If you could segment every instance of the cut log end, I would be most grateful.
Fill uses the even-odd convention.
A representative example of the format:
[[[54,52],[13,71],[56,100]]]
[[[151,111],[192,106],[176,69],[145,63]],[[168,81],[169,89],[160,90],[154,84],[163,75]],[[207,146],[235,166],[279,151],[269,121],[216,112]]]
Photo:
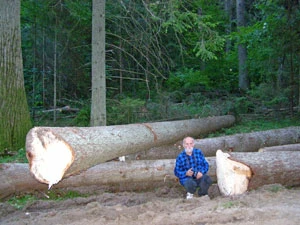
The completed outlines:
[[[246,165],[242,163],[230,159],[230,155],[228,153],[224,153],[220,150],[217,150],[216,155],[216,167],[217,181],[220,191],[223,195],[228,196],[242,194],[247,191],[248,187],[249,181],[252,175],[252,172],[250,168]]]
[[[74,161],[75,155],[73,150],[71,146],[62,139],[49,130],[45,129],[33,128],[28,132],[26,139],[26,155],[29,162],[30,171],[38,181],[48,184],[50,189],[52,185],[57,183],[61,180],[64,175],[66,171]]]

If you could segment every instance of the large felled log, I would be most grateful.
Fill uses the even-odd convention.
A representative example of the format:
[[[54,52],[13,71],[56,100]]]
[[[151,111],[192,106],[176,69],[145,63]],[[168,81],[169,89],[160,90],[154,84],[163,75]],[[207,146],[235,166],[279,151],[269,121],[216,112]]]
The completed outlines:
[[[276,151],[300,151],[300,144],[291,144],[287,145],[283,145],[277,146],[267,147],[261,148],[260,147],[259,152]]]
[[[234,195],[241,194],[248,190],[254,189],[267,184],[279,183],[286,186],[300,186],[300,152],[267,152],[229,153],[225,153],[220,150],[218,150],[216,154],[216,168],[217,180],[220,191],[223,195]]]
[[[72,190],[85,190],[87,194],[98,189],[104,189],[110,191],[136,191],[153,189],[167,185],[179,185],[173,173],[175,163],[175,159],[167,160],[140,160],[121,162],[113,161],[100,164],[90,168],[76,175],[65,178],[53,188],[58,188]],[[235,181],[226,187],[220,189],[224,195],[232,195],[242,193],[247,190],[255,189],[266,184],[280,183],[286,186],[300,186],[300,152],[271,152],[260,153],[230,153],[228,158],[225,154],[227,160],[234,166],[229,168],[228,175],[225,176],[225,180]],[[28,164],[0,164],[0,199],[16,193],[23,193],[38,190],[47,191],[47,185],[39,182],[31,176],[28,168]],[[206,157],[210,167],[208,174],[212,177],[213,181],[220,181],[220,175],[218,172],[217,157]],[[249,182],[244,189],[239,188],[242,192],[234,192],[233,186],[237,181],[235,177],[245,174]],[[246,167],[240,167],[241,164]],[[249,168],[248,172],[245,168]],[[233,178],[230,178],[231,174]]]
[[[54,188],[73,190],[83,190],[87,193],[91,193],[96,190],[119,191],[130,191],[153,190],[159,186],[180,185],[174,175],[173,171],[175,164],[175,159],[170,160],[139,160],[122,162],[114,161],[99,164],[84,171],[79,174],[65,178],[58,184],[53,187]],[[39,182],[31,176],[30,172],[28,169],[28,164],[14,163],[9,164],[0,164],[0,199],[4,198],[13,194],[31,192],[38,190],[47,191],[47,185]],[[215,157],[206,158],[210,166],[209,174],[215,182],[216,180],[215,161]]]
[[[217,150],[222,149],[223,151],[246,152],[257,152],[260,148],[274,146],[291,144],[300,143],[300,127],[287,127],[289,128],[276,129],[256,132],[235,134],[236,135],[230,135],[212,138],[198,139],[195,140],[195,147],[201,149],[205,156],[215,156]],[[181,141],[165,146],[154,147],[146,151],[139,152],[138,154],[128,156],[129,158],[133,158],[136,156],[142,159],[162,159],[173,158],[179,154],[182,150],[182,145]]]
[[[235,118],[229,115],[227,116],[211,117],[199,119],[176,121],[161,122],[144,124],[135,124],[114,126],[92,127],[36,127],[30,130],[26,138],[26,149],[31,173],[41,182],[51,185],[55,184],[61,180],[63,176],[71,175],[87,169],[100,163],[125,155],[133,153],[156,146],[173,143],[187,136],[197,136],[215,131],[215,130],[233,125]]]

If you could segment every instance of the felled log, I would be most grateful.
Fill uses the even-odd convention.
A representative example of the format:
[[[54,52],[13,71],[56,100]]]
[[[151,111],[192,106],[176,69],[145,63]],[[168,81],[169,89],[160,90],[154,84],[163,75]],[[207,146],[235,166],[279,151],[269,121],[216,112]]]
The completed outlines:
[[[216,169],[217,181],[221,194],[228,196],[241,194],[249,190],[255,189],[261,186],[268,184],[280,183],[285,186],[300,186],[300,151],[290,152],[259,152],[237,153],[238,152],[225,153],[220,150],[218,150],[216,154]]]
[[[261,148],[260,147],[259,152],[276,151],[300,151],[300,144],[291,144],[287,145],[283,145],[277,146],[267,147]]]
[[[215,156],[217,150],[222,149],[223,151],[238,152],[257,152],[260,148],[274,146],[291,144],[300,143],[300,127],[287,127],[289,128],[275,129],[264,131],[237,134],[218,137],[213,138],[197,139],[195,141],[195,147],[201,149],[205,156]],[[179,141],[170,145],[154,147],[148,150],[145,150],[133,155],[127,156],[130,158],[149,159],[168,159],[173,158],[179,154],[183,149],[182,145],[182,141]]]
[[[26,155],[28,159],[31,172],[37,180],[43,183],[49,184],[49,188],[61,180],[63,176],[73,175],[100,163],[125,155],[138,152],[144,149],[148,149],[152,147],[173,143],[187,136],[197,136],[215,131],[215,130],[233,125],[236,119],[232,116],[222,116],[188,120],[151,123],[96,127],[36,127],[30,130],[26,138]]]
[[[46,113],[55,111],[64,112],[77,112],[81,109],[75,108],[71,108],[71,107],[67,105],[67,106],[62,107],[53,109],[45,110],[41,111],[44,113]]]
[[[264,185],[269,184],[279,183],[285,186],[300,186],[300,152],[270,152],[242,153],[228,153],[224,153],[218,150],[217,157],[206,157],[210,167],[208,174],[214,182],[218,182],[221,193],[225,195],[234,195],[243,193],[249,190],[255,189]],[[78,190],[84,193],[92,193],[97,190],[118,191],[133,191],[152,190],[157,187],[178,185],[180,186],[173,172],[175,164],[175,159],[169,159],[167,160],[138,160],[122,162],[114,161],[103,163],[90,168],[76,175],[65,178],[52,188],[57,189]],[[31,192],[36,190],[47,191],[48,186],[39,182],[32,177],[28,168],[28,164],[11,163],[7,164],[0,164],[0,199],[15,194]],[[223,182],[225,186],[219,185],[221,181],[220,170],[220,163],[218,153],[222,153],[232,167],[226,166],[227,170],[223,170],[224,177],[225,181],[232,181],[228,183]],[[235,192],[234,185],[242,178],[237,175],[242,175],[246,176],[249,182],[243,189],[239,188],[243,192]],[[227,163],[221,162],[222,166]],[[240,164],[245,165],[240,168]]]
[[[138,160],[122,162],[114,161],[99,164],[84,171],[79,174],[65,178],[56,185],[51,188],[54,189],[60,189],[75,190],[84,193],[92,193],[97,190],[118,191],[131,191],[152,190],[158,187],[179,185],[173,171],[175,164],[175,159],[170,160]],[[39,182],[34,178],[32,177],[28,168],[28,164],[22,163],[9,163],[5,164],[0,164],[0,200],[10,195],[31,192],[38,190],[43,191],[47,191],[48,185]],[[210,169],[208,174],[212,177],[213,181],[216,181],[215,161],[215,157],[210,157],[206,159],[210,165]]]

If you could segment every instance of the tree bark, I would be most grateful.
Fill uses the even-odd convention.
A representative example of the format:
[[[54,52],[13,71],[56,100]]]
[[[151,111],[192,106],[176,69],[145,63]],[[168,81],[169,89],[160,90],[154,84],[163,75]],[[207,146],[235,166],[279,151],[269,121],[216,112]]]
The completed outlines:
[[[216,154],[216,168],[217,180],[220,191],[223,195],[234,195],[241,194],[248,190],[252,190],[264,185],[269,184],[279,183],[285,186],[300,186],[300,152],[277,152],[235,153],[224,153],[219,149]]]
[[[75,175],[67,177],[52,188],[81,191],[83,193],[92,193],[98,190],[117,191],[133,191],[150,190],[160,186],[180,186],[177,179],[174,175],[173,171],[175,164],[175,159],[167,159],[163,160],[137,160],[122,162],[115,161],[99,164]],[[232,191],[232,185],[238,183],[237,179],[241,179],[241,175],[245,174],[249,181],[242,193],[245,191],[255,189],[261,186],[268,184],[280,183],[286,186],[300,186],[300,176],[299,172],[300,166],[300,152],[289,152],[287,155],[286,152],[258,152],[254,153],[230,153],[229,157],[224,158],[236,166],[231,170],[227,171],[226,180],[234,181],[229,187],[225,189],[221,187],[222,194],[227,195],[239,194]],[[0,164],[0,200],[13,194],[32,192],[36,190],[47,191],[47,185],[39,182],[31,176],[28,164]],[[210,167],[208,174],[214,182],[220,183],[218,155],[215,157],[206,157]],[[230,174],[235,172],[236,175]],[[227,154],[220,151],[223,154]]]
[[[2,0],[0,3],[0,77],[0,152],[5,150],[14,151],[24,147],[26,134],[31,127],[32,127],[28,107],[24,85],[23,64],[21,46],[20,12],[20,0]]]
[[[280,151],[300,151],[300,144],[290,144],[288,145],[283,145],[268,147],[261,148],[260,147],[259,152]]]
[[[159,186],[170,186],[179,185],[179,183],[173,172],[175,164],[175,159],[167,159],[165,160],[136,160],[123,162],[113,161],[99,164],[80,173],[63,179],[63,180],[53,187],[55,189],[60,189],[75,190],[84,193],[92,193],[98,190],[117,191],[131,191],[152,190]],[[24,163],[9,163],[5,164],[0,164],[0,180],[2,181],[0,184],[0,200],[14,194],[33,192],[37,190],[43,191],[47,191],[48,185],[38,182],[30,173],[28,164]],[[208,173],[215,183],[216,179],[215,162],[215,157],[208,157],[207,160],[210,165],[210,169]]]
[[[221,149],[225,151],[236,152],[256,152],[261,148],[273,146],[278,146],[297,143],[300,143],[300,127],[287,127],[289,128],[275,129],[271,130],[231,135],[212,138],[198,139],[195,140],[195,147],[200,148],[205,156],[215,156],[217,150]],[[130,159],[141,159],[145,160],[150,159],[171,159],[176,157],[183,149],[182,144],[182,140],[177,142],[169,145],[154,147],[148,150],[146,149],[143,151],[127,156]]]
[[[161,122],[145,124],[136,124],[98,127],[38,127],[31,129],[26,138],[26,146],[27,156],[32,174],[41,182],[49,184],[50,187],[60,181],[62,177],[74,174],[106,161],[153,147],[176,142],[178,140],[182,139],[186,136],[196,136],[209,133],[221,128],[231,126],[235,120],[234,116],[227,116],[211,117],[207,118],[177,121]]]
[[[242,43],[244,41],[240,39],[240,43],[238,45],[238,50],[239,70],[239,87],[242,91],[246,91],[249,87],[249,81],[248,77],[247,64],[246,65],[247,59],[247,51],[246,44]],[[239,31],[241,33],[240,28],[246,25],[246,18],[245,14],[246,14],[245,4],[245,0],[237,0],[236,3],[237,24],[238,33]]]
[[[92,13],[93,11],[92,20],[92,92],[91,113],[91,117],[90,122],[91,126],[106,126],[106,81],[105,50],[105,0],[93,0],[93,6]]]

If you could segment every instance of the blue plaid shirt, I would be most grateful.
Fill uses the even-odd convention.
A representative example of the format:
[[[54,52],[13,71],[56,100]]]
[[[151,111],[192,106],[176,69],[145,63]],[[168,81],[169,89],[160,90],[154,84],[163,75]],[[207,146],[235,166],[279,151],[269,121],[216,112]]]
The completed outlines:
[[[193,149],[193,152],[191,156],[187,155],[184,149],[181,153],[180,153],[176,159],[176,164],[174,170],[174,175],[178,177],[181,184],[184,185],[185,182],[188,177],[187,178],[186,173],[191,167],[194,172],[202,172],[200,173],[205,174],[207,173],[209,169],[209,165],[204,156],[201,150],[197,149]]]

